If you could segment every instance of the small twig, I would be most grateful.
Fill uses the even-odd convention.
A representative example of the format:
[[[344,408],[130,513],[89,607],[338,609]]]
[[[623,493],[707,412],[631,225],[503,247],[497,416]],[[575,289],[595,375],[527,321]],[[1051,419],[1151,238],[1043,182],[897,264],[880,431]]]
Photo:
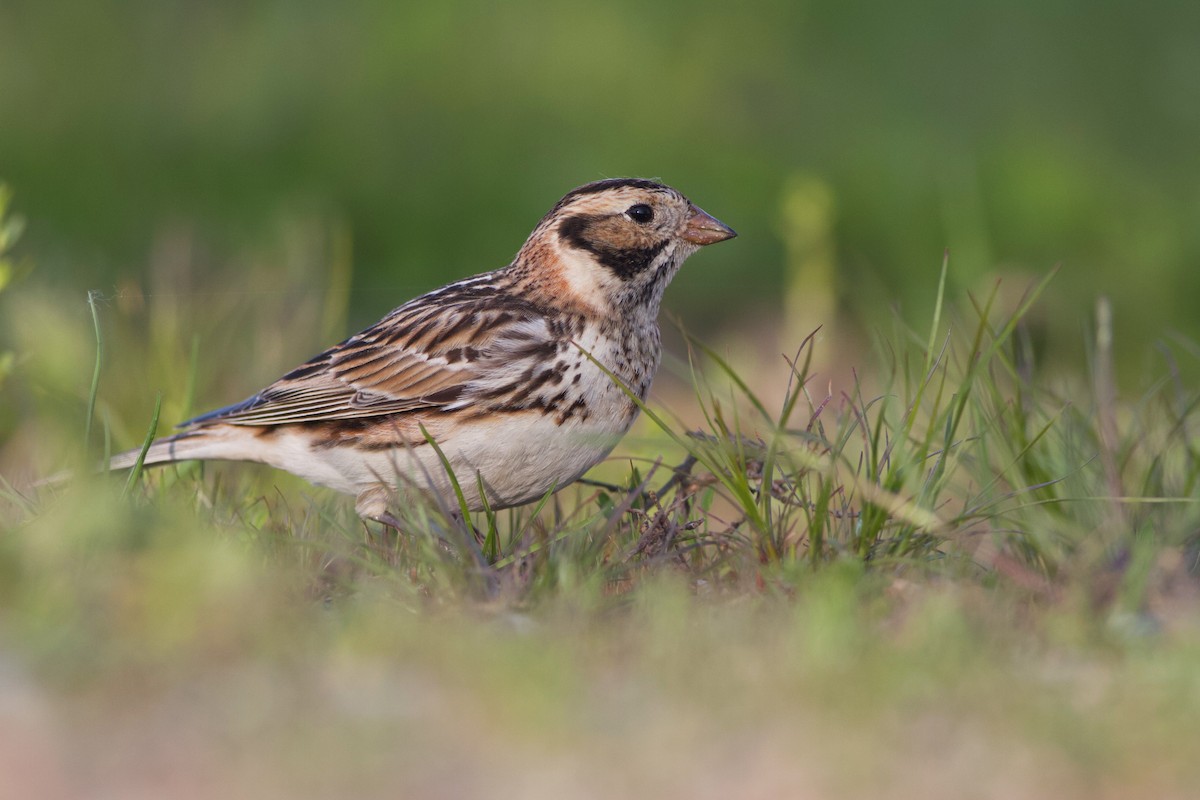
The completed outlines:
[[[625,487],[610,483],[588,478],[580,478],[575,481],[579,484],[593,487],[603,489],[609,492],[616,493],[625,491]]]
[[[681,484],[683,480],[691,475],[691,470],[697,462],[697,458],[693,455],[689,454],[684,461],[673,469],[673,475],[659,490],[657,494],[660,498],[664,496],[672,489]]]

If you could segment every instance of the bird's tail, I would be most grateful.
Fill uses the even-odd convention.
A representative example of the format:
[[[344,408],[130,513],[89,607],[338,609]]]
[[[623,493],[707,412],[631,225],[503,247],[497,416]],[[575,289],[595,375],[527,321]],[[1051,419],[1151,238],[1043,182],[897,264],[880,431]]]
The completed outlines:
[[[160,465],[190,460],[256,460],[253,455],[238,452],[230,444],[231,437],[224,435],[217,429],[201,429],[187,431],[153,441],[145,454],[144,466]],[[38,489],[59,487],[71,481],[77,473],[68,469],[39,479],[28,484],[30,489]],[[142,448],[136,448],[112,456],[107,465],[107,470],[123,470],[135,467]],[[102,465],[97,471],[106,471]]]
[[[146,466],[190,460],[215,459],[226,459],[231,457],[227,446],[222,437],[213,435],[203,429],[181,433],[156,440],[147,449],[143,463]],[[111,471],[132,468],[136,464],[141,453],[141,447],[113,455],[108,466]]]

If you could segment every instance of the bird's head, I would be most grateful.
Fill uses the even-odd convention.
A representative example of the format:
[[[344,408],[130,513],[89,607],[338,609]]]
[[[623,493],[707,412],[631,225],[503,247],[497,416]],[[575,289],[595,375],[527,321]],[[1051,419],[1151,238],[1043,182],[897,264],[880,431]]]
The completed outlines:
[[[685,196],[671,187],[645,179],[610,179],[587,184],[568,193],[544,217],[517,256],[516,263],[549,290],[564,293],[566,298],[599,311],[642,311],[656,315],[664,289],[686,258],[701,247],[734,237],[735,231],[689,202]]]

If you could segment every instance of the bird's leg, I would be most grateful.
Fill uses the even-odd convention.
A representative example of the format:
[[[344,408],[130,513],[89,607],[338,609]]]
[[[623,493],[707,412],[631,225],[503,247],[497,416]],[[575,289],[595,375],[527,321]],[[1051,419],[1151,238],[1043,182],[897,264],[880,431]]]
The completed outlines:
[[[385,484],[377,484],[359,493],[356,499],[355,509],[361,519],[377,522],[384,526],[382,533],[382,538],[389,549],[393,548],[404,529],[402,524],[388,509],[388,501],[391,495],[391,490]]]
[[[435,539],[442,550],[456,559],[463,558],[463,544],[466,550],[481,569],[488,566],[479,549],[486,539],[486,533],[482,532],[456,507],[443,504],[442,508],[451,529],[446,531],[437,525],[431,526],[428,531]],[[377,522],[384,526],[384,539],[390,545],[394,544],[398,536],[405,532],[407,526],[388,511],[388,503],[394,491],[384,483],[378,483],[359,493],[356,500],[356,511],[362,519]],[[450,531],[456,529],[464,535],[462,545],[457,545],[448,538]]]
[[[380,483],[372,485],[358,493],[355,504],[356,513],[362,518],[381,522],[400,531],[400,527],[388,511],[388,503],[391,497],[392,491],[387,485]]]
[[[477,544],[482,545],[486,539],[486,534],[479,529],[471,520],[464,517],[461,511],[457,508],[453,508],[450,512],[450,517],[449,521],[451,525],[459,528],[473,537]]]
[[[402,522],[389,512],[385,511],[368,519],[381,523],[384,527],[392,529],[397,534],[403,533]]]

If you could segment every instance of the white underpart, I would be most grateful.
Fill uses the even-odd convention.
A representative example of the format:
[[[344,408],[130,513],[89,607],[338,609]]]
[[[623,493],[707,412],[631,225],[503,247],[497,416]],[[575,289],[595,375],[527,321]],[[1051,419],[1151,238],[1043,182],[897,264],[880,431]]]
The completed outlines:
[[[607,432],[593,426],[585,427],[569,421],[559,428],[550,416],[531,413],[511,416],[501,424],[477,423],[461,427],[440,444],[471,511],[483,509],[479,488],[482,481],[490,508],[502,508],[522,504],[539,498],[549,491],[573,482],[608,453],[624,430]],[[454,508],[457,502],[447,471],[432,448],[425,444],[411,449],[363,453],[347,448],[333,448],[322,452],[318,459],[301,457],[299,450],[289,458],[282,450],[278,453],[285,461],[279,464],[313,483],[358,496],[383,485],[402,495],[410,488],[434,492]],[[304,443],[294,439],[296,448],[305,448]]]

